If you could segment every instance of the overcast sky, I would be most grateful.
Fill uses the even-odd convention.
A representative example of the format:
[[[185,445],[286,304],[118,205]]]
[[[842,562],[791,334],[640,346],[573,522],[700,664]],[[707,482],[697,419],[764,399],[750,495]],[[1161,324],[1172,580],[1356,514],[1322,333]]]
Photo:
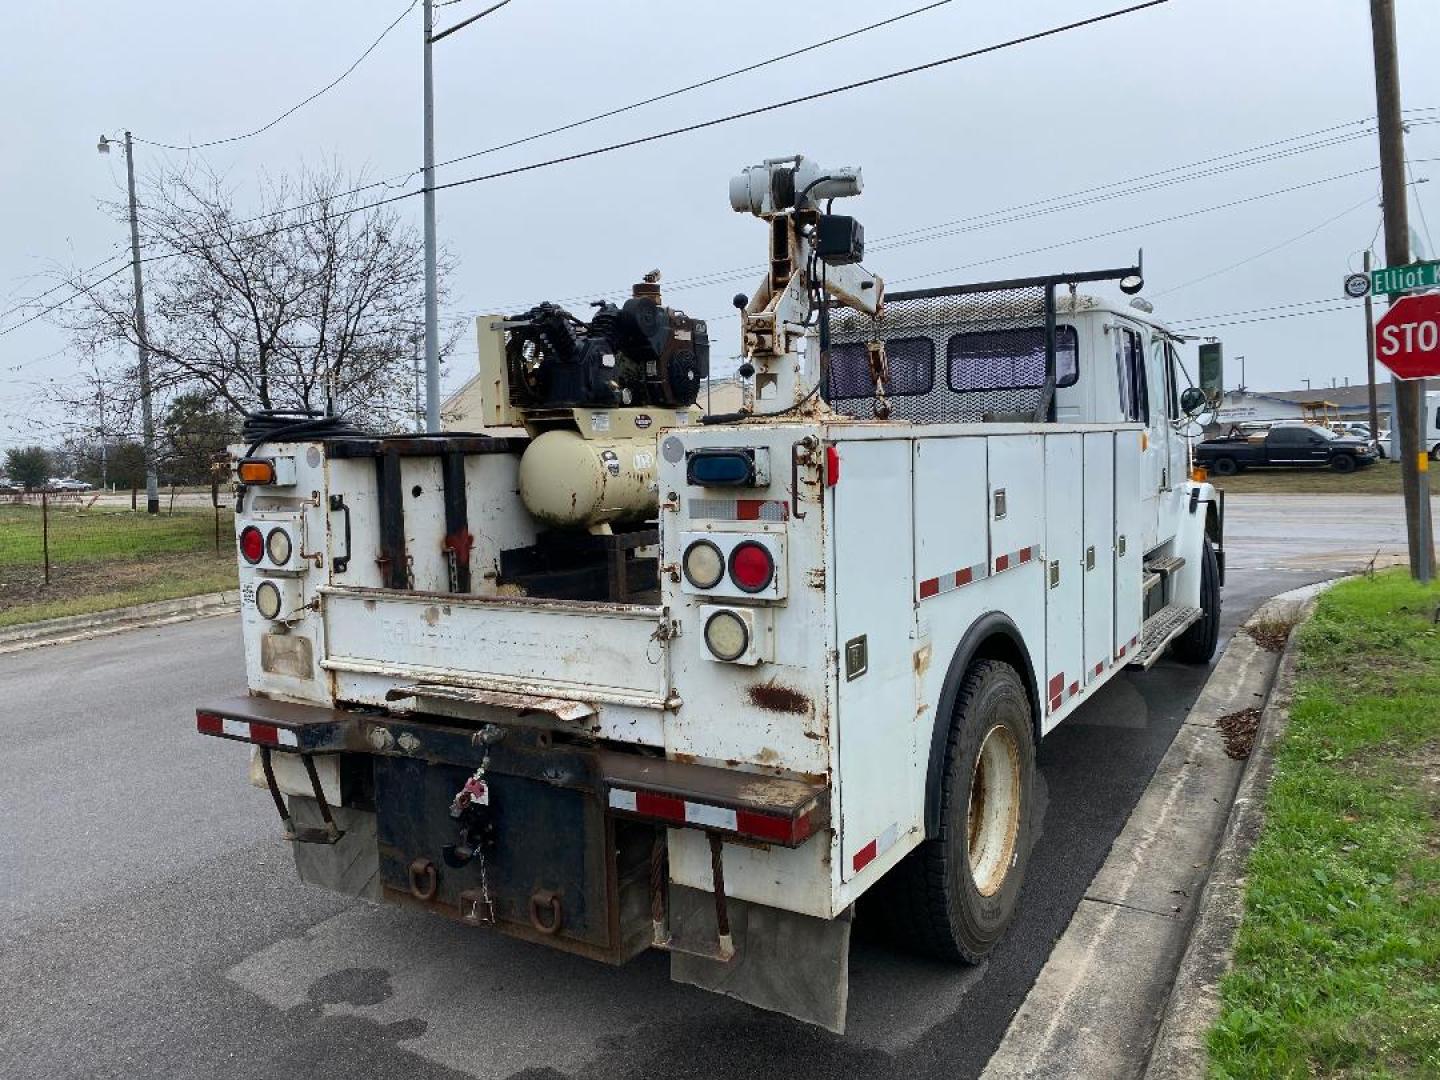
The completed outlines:
[[[439,236],[456,263],[447,317],[622,289],[651,267],[664,271],[667,301],[711,320],[718,367],[737,351],[730,295],[753,290],[757,275],[717,273],[757,265],[766,251],[763,225],[728,209],[727,179],[744,165],[791,152],[864,168],[865,194],[846,205],[866,226],[867,266],[898,288],[1125,264],[1143,245],[1148,295],[1162,318],[1222,336],[1233,387],[1243,353],[1250,387],[1271,390],[1365,378],[1363,314],[1339,290],[1379,227],[1368,6],[1360,0],[1175,0],[1158,8],[861,90],[598,157],[440,193]],[[123,194],[124,157],[95,153],[101,132],[184,145],[256,129],[340,74],[404,8],[409,0],[260,0],[221,6],[171,0],[65,0],[55,5],[8,5],[0,68],[1,311],[52,285],[56,266],[87,266],[124,248],[126,231],[98,206]],[[436,46],[438,158],[454,157],[696,81],[920,6],[922,0],[802,5],[760,0],[678,3],[520,0]],[[1123,6],[1120,0],[997,5],[958,0],[831,47],[592,125],[441,170],[442,183],[623,140],[910,66]],[[264,134],[202,153],[234,182],[243,207],[261,169],[276,175],[332,157],[372,179],[409,173],[421,159],[419,4],[343,83]],[[1414,122],[1406,145],[1415,169],[1411,221],[1423,238],[1422,210],[1439,226],[1440,158],[1440,3],[1397,0],[1404,100]],[[47,438],[63,419],[40,398],[46,381],[73,379],[79,365],[60,330],[42,320],[0,337],[0,447]],[[988,225],[982,216],[1282,141],[1283,157],[1235,168],[1263,151],[1157,177],[1178,182],[1081,206]],[[451,387],[470,374],[475,348],[467,336],[450,368]],[[141,172],[185,156],[143,144],[136,151]],[[482,8],[483,0],[456,0],[438,12],[442,27]],[[418,225],[419,198],[397,204]],[[34,309],[0,317],[1,331]]]

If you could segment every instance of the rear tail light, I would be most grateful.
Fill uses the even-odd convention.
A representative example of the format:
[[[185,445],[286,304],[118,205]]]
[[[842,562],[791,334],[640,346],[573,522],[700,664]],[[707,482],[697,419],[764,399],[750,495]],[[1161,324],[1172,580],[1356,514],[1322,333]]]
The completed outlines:
[[[255,588],[254,601],[257,612],[266,619],[274,620],[281,614],[282,600],[280,590],[273,581],[263,581]]]
[[[745,541],[732,548],[729,560],[730,578],[736,587],[747,593],[757,593],[766,589],[774,579],[775,567],[773,556],[765,546],[755,541]]]
[[[244,528],[240,534],[239,541],[239,550],[245,561],[253,565],[259,563],[265,553],[265,541],[260,530],[252,525]]]
[[[276,528],[271,530],[266,539],[266,552],[271,562],[278,566],[283,566],[289,562],[293,551],[293,546],[290,536],[284,529]]]
[[[750,647],[750,631],[744,620],[735,611],[721,610],[709,616],[705,624],[703,635],[707,647],[718,660],[732,662],[744,656]]]
[[[692,542],[685,551],[682,563],[685,576],[692,585],[700,589],[710,589],[720,582],[725,572],[725,558],[718,546],[706,539]]]

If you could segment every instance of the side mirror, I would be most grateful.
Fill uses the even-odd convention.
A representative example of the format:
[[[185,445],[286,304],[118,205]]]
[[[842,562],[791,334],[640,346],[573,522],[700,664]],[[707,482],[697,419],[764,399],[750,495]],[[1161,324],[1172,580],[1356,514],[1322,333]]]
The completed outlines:
[[[1194,417],[1206,411],[1210,406],[1209,397],[1204,389],[1192,386],[1185,389],[1181,394],[1179,403],[1181,411],[1188,417]]]
[[[1222,399],[1224,391],[1223,380],[1223,351],[1221,342],[1209,342],[1199,345],[1199,387],[1206,393],[1210,400],[1218,404]]]

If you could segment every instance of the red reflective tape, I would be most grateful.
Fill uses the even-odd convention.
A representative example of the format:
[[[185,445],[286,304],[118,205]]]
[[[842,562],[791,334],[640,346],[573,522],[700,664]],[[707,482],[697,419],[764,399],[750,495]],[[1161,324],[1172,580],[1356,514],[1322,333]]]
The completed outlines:
[[[1117,659],[1125,656],[1129,644],[1122,644],[1119,649],[1117,653]]]
[[[1023,564],[1031,560],[1033,551],[1033,547],[1024,547],[1019,553],[1019,562]]]
[[[1094,672],[1097,676],[1101,674],[1104,666],[1103,661],[1096,664],[1095,667]]]
[[[852,860],[854,871],[858,872],[874,860],[878,852],[876,840],[872,840],[858,851],[854,855]]]
[[[749,499],[738,499],[736,503],[736,520],[745,521],[759,520],[765,500]]]
[[[1053,698],[1060,694],[1064,685],[1064,672],[1051,677],[1048,684],[1049,696]]]
[[[968,567],[956,572],[955,577],[955,582],[957,587],[969,584],[973,579],[973,567]]]
[[[681,822],[685,821],[685,803],[681,798],[638,790],[635,794],[636,802],[636,813],[643,816],[659,818],[665,820]]]
[[[279,745],[279,740],[278,730],[274,725],[251,722],[249,726],[252,741],[272,745]]]
[[[1067,696],[1073,696],[1079,692],[1079,685],[1078,681],[1070,683]]]
[[[215,735],[220,735],[223,730],[223,718],[217,714],[209,712],[197,711],[196,716],[196,726],[198,732]]]
[[[995,569],[997,573],[1005,570],[1009,567],[1010,555],[1001,555],[996,558],[995,563]]]
[[[1060,706],[1063,699],[1059,696],[1055,696],[1050,699],[1049,706],[1049,711],[1056,711]]]
[[[939,594],[939,578],[931,578],[921,582],[919,588],[919,595],[922,600]]]
[[[784,817],[741,810],[736,812],[737,830],[741,835],[779,842],[793,842],[796,838],[793,826],[800,824]]]

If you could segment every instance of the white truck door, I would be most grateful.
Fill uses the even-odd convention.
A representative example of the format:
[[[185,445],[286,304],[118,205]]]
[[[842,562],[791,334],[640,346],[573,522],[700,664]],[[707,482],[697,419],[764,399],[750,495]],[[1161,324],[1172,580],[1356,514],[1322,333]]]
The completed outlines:
[[[1084,543],[1082,524],[1084,503],[1082,434],[1046,434],[1045,439],[1045,487],[1046,659],[1042,695],[1045,699],[1041,732],[1048,731],[1055,721],[1053,715],[1085,684],[1083,635]]]
[[[1148,491],[1142,442],[1143,432],[1117,430],[1114,434],[1115,447],[1114,536],[1114,658],[1120,662],[1133,651],[1139,643],[1143,611],[1143,534],[1147,517],[1154,509],[1154,493]]]
[[[1082,554],[1085,684],[1093,683],[1111,663],[1113,652],[1114,594],[1114,545],[1115,445],[1112,431],[1086,432],[1083,436],[1083,550]]]
[[[916,778],[914,645],[916,593],[913,568],[911,446],[909,439],[846,442],[839,445],[840,481],[833,489],[834,596],[839,683],[836,728],[839,751],[838,791],[843,880],[847,882],[887,852],[920,816],[923,798],[923,776]]]

